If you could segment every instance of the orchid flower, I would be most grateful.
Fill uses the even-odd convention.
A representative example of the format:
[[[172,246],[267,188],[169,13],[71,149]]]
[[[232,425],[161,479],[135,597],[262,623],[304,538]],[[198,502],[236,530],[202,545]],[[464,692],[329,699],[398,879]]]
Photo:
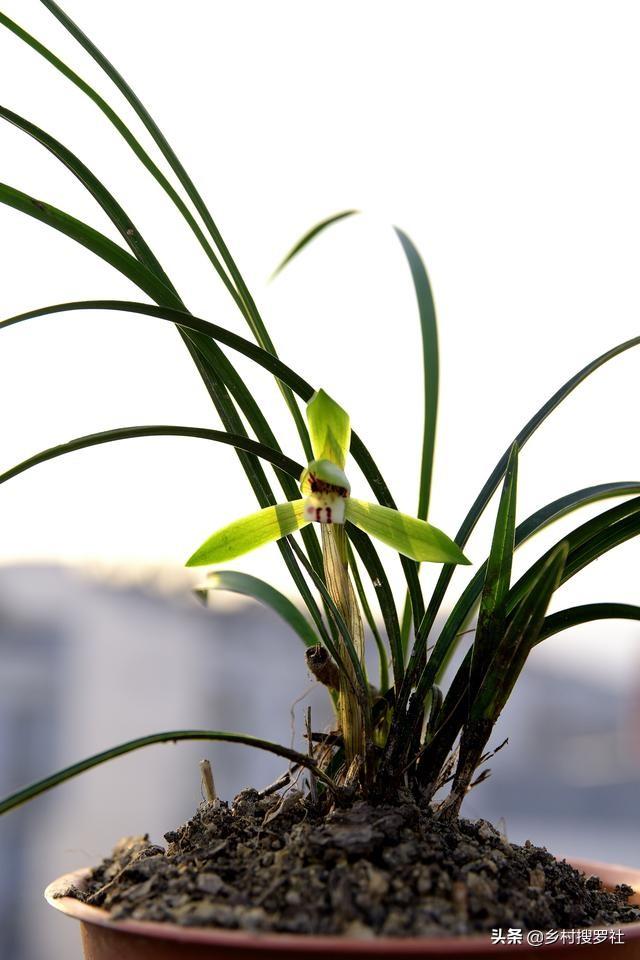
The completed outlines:
[[[349,416],[326,392],[318,390],[307,405],[307,417],[314,458],[300,476],[302,498],[268,507],[223,527],[206,540],[187,562],[187,567],[227,562],[258,547],[291,534],[312,522],[323,524],[344,524],[349,521],[368,534],[413,560],[459,564],[469,563],[458,546],[440,530],[425,521],[409,516],[391,508],[351,497],[351,487],[344,471],[351,433]]]

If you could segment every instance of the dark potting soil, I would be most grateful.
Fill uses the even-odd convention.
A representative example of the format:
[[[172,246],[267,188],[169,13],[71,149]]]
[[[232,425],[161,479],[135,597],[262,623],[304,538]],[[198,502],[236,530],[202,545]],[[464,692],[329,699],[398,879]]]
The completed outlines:
[[[528,841],[523,847],[510,843],[486,821],[441,821],[409,800],[393,805],[373,806],[363,802],[322,815],[300,796],[260,798],[255,791],[244,791],[231,806],[202,805],[193,818],[177,830],[166,834],[167,850],[142,837],[123,839],[110,857],[93,870],[84,892],[74,890],[71,895],[110,911],[112,917],[249,930],[361,936],[433,936],[469,934],[498,928],[551,929],[617,925],[640,919],[640,908],[627,903],[632,888],[623,885],[607,893],[596,876],[586,876]]]

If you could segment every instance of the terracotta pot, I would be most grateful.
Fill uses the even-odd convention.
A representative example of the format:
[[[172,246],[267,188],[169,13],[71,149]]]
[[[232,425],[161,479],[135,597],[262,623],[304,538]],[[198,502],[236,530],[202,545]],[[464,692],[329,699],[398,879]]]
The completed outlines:
[[[380,958],[453,957],[515,957],[541,953],[546,957],[559,955],[562,960],[585,960],[585,950],[589,949],[589,957],[640,960],[640,921],[622,926],[623,944],[616,944],[608,940],[598,944],[559,942],[537,946],[525,942],[513,945],[491,943],[490,934],[441,939],[409,939],[383,938],[368,940],[277,934],[251,934],[207,928],[186,928],[171,924],[131,921],[111,921],[107,912],[67,897],[56,898],[56,891],[67,889],[71,882],[80,887],[88,871],[82,870],[61,877],[45,890],[46,900],[58,910],[80,921],[85,960],[270,960],[313,960],[323,956],[335,960],[364,960],[368,958]],[[610,889],[620,883],[627,883],[637,891],[631,901],[640,904],[640,870],[627,867],[572,859],[571,864],[588,874],[597,874]]]

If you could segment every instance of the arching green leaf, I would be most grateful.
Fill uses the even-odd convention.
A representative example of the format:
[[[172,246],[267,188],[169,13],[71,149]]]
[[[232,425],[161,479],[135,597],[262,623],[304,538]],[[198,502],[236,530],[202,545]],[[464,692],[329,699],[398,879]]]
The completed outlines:
[[[537,643],[567,629],[586,623],[607,619],[630,620],[640,620],[640,606],[621,603],[594,603],[571,607],[554,613],[546,617],[539,635]]]
[[[204,586],[204,590],[215,590],[233,592],[256,600],[273,610],[291,627],[306,646],[313,646],[319,643],[319,638],[299,609],[284,595],[263,580],[242,572],[227,570],[211,572],[207,578]]]
[[[159,425],[117,428],[80,437],[62,444],[45,449],[4,472],[0,473],[0,484],[42,463],[89,447],[122,440],[154,436],[178,436],[200,438],[225,444],[244,450],[272,463],[291,476],[295,476],[300,465],[281,454],[252,439],[216,430],[182,426]]]
[[[309,769],[331,789],[335,789],[335,784],[323,771],[318,768],[310,757],[288,747],[266,740],[248,735],[225,731],[203,730],[175,730],[150,735],[132,740],[94,755],[41,780],[35,782],[0,801],[0,815],[28,801],[54,787],[98,765],[144,747],[160,743],[172,743],[195,740],[234,743],[257,748],[284,758],[295,764]]]
[[[273,272],[270,279],[273,280],[284,268],[288,264],[314,239],[328,227],[342,220],[360,212],[356,210],[346,210],[331,216],[319,222],[304,234],[299,241],[295,244],[278,265]]]
[[[514,443],[507,468],[482,589],[478,619],[472,650],[470,681],[471,696],[478,687],[491,662],[497,641],[504,633],[506,614],[506,599],[510,584],[514,545],[516,509],[518,450]]]

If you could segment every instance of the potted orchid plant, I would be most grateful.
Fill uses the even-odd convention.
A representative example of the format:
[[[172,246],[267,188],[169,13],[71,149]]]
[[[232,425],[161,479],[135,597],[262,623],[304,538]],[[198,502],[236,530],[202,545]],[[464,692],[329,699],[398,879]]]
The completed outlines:
[[[639,912],[629,882],[640,887],[639,871],[558,861],[540,847],[511,845],[491,824],[459,818],[464,796],[484,778],[495,724],[535,645],[571,626],[606,618],[640,619],[640,606],[599,602],[548,613],[556,591],[588,564],[640,532],[640,482],[613,482],[572,491],[516,522],[518,460],[521,449],[557,406],[599,367],[640,343],[639,337],[616,346],[573,375],[529,420],[503,453],[452,539],[428,521],[437,407],[438,357],[435,313],[427,271],[411,239],[397,229],[416,293],[422,331],[425,413],[417,517],[400,512],[375,461],[337,400],[310,384],[280,359],[248,287],[199,192],[160,130],[124,78],[53,0],[40,0],[125,96],[173,173],[170,181],[108,102],[41,42],[0,12],[0,23],[84,92],[111,123],[183,216],[251,331],[251,340],[192,314],[148,243],[109,190],[66,146],[25,118],[1,106],[0,116],[48,149],[87,189],[121,234],[123,246],[50,204],[2,183],[0,201],[77,241],[124,275],[151,301],[91,300],[51,305],[2,320],[0,328],[54,314],[85,310],[124,311],[174,324],[212,398],[222,429],[169,425],[134,426],[103,431],[44,450],[0,475],[1,484],[47,460],[93,445],[152,435],[195,436],[235,448],[261,509],[214,532],[191,556],[188,565],[212,567],[200,593],[229,589],[252,596],[278,612],[305,644],[308,668],[326,687],[336,714],[331,730],[315,730],[308,714],[305,753],[246,733],[212,730],[175,730],[141,736],[33,783],[0,801],[2,814],[99,763],[154,743],[192,739],[240,743],[282,756],[289,768],[275,784],[245,791],[230,805],[218,799],[209,766],[202,767],[206,799],[189,823],[167,834],[167,849],[140,838],[120,845],[100,866],[57,881],[46,893],[53,905],[81,919],[87,958],[163,957],[354,956],[484,955],[528,942],[573,955],[574,947],[640,938]],[[249,359],[274,375],[299,433],[303,464],[282,452],[268,417],[222,347]],[[302,609],[265,581],[219,566],[274,540],[298,590]],[[575,528],[540,556],[518,579],[512,577],[513,554],[524,542],[575,510],[613,498],[618,502]],[[500,490],[489,554],[436,628],[456,565],[468,563],[464,550],[477,522]],[[397,552],[407,586],[400,606],[375,545],[376,539]],[[353,497],[346,471],[351,456],[371,489],[371,501]],[[345,211],[312,228],[284,260],[284,266],[322,231],[356,211]],[[425,598],[419,574],[422,562],[442,566],[433,594]],[[446,689],[442,675],[464,636],[467,646]],[[364,651],[370,636],[378,653],[378,674],[372,678]],[[283,494],[275,495],[267,468],[272,467]]]

